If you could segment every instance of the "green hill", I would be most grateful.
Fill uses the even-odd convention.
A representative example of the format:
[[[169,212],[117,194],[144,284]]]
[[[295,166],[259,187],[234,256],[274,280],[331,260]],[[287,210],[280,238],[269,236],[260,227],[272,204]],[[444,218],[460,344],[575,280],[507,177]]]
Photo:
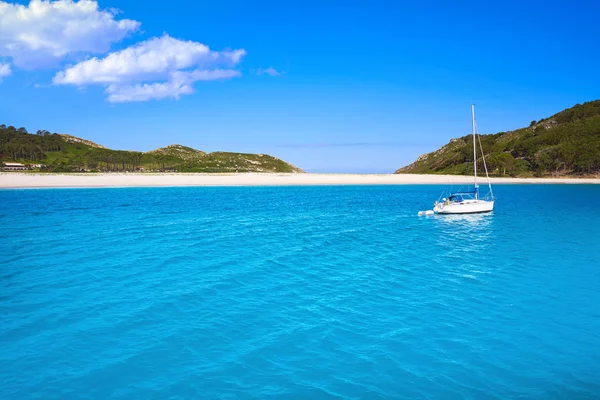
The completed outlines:
[[[90,141],[69,135],[51,133],[47,131],[39,131],[34,134],[28,133],[25,128],[16,129],[11,126],[0,125],[0,161],[5,162],[18,162],[30,165],[42,164],[41,171],[62,172],[103,171],[101,172],[143,171],[210,172],[214,173],[227,172],[259,172],[302,173],[302,170],[270,155],[218,152],[208,153],[177,144],[147,152],[112,150]]]
[[[214,152],[206,155],[202,160],[199,166],[192,168],[192,171],[199,172],[274,172],[297,173],[305,172],[300,169],[279,159],[269,155],[261,154],[235,153],[227,152]]]
[[[600,173],[600,100],[579,104],[539,121],[532,121],[529,127],[507,132],[480,136],[486,162],[491,175],[501,176],[589,175]],[[399,169],[395,173],[473,174],[473,143],[471,134],[457,139],[451,139],[448,144],[433,152],[421,155],[414,163]],[[478,152],[477,167],[483,171],[483,160]]]
[[[147,154],[152,154],[180,158],[188,162],[199,162],[207,153],[199,150],[177,144],[173,144],[166,147],[147,152]]]

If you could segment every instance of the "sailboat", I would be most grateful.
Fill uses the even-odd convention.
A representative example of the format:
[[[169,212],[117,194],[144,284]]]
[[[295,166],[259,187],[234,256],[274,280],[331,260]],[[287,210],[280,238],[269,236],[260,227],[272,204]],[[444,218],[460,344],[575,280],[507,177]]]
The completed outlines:
[[[482,146],[480,140],[479,142],[485,171],[489,188],[489,192],[485,197],[480,197],[479,187],[477,179],[477,132],[474,109],[474,105],[471,106],[472,122],[473,148],[474,160],[474,188],[467,190],[454,192],[450,194],[448,198],[443,198],[442,201],[436,201],[434,204],[433,212],[439,214],[456,214],[483,213],[493,211],[494,201],[491,184],[488,173]]]

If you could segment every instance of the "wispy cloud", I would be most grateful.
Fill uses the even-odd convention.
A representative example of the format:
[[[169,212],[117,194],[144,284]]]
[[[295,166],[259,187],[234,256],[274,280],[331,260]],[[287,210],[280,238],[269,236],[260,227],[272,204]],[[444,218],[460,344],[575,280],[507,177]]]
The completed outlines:
[[[288,144],[282,144],[275,146],[281,148],[321,148],[344,147],[413,147],[422,146],[422,144],[413,143],[391,142],[339,142],[337,143],[310,143]]]
[[[0,63],[0,82],[1,82],[3,78],[11,75],[12,71],[10,65],[6,63]]]
[[[268,67],[270,68],[262,69],[264,68],[259,68],[257,71],[257,75],[263,75],[276,76],[280,76],[284,74],[284,72],[282,71],[278,71],[274,68],[272,67]]]

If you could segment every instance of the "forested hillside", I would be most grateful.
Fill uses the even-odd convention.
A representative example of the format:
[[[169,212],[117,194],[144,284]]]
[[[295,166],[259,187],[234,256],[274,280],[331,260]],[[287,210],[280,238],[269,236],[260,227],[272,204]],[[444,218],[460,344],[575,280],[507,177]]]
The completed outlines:
[[[494,176],[518,176],[577,175],[592,175],[600,172],[600,100],[580,104],[538,121],[532,121],[529,127],[507,132],[480,136],[489,171]],[[396,171],[396,173],[432,173],[455,174],[473,174],[473,144],[471,134],[457,139],[452,139],[449,143],[438,150],[421,156],[413,163]],[[483,168],[483,160],[478,150],[478,169]]]
[[[112,150],[90,141],[72,136],[41,131],[31,134],[24,128],[17,129],[11,126],[0,125],[0,159],[2,163],[17,162],[27,165],[42,164],[40,171],[57,172],[71,172],[100,171],[105,172],[142,171],[213,172],[304,172],[298,168],[275,157],[263,154],[254,154],[223,152],[206,153],[186,146],[174,145],[148,152]]]

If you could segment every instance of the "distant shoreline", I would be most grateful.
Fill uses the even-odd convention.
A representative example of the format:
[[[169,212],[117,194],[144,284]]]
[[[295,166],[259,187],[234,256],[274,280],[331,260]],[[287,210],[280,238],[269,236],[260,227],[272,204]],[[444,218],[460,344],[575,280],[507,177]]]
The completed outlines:
[[[10,172],[0,174],[0,188],[8,189],[31,188],[90,188],[113,187],[157,187],[180,186],[300,186],[323,185],[398,185],[421,184],[445,184],[468,185],[474,181],[471,176],[415,174],[338,174],[316,173],[224,173],[220,174],[202,173],[60,173],[26,173]],[[492,184],[600,184],[600,178],[491,178]],[[482,178],[479,183],[486,184],[486,179]]]

